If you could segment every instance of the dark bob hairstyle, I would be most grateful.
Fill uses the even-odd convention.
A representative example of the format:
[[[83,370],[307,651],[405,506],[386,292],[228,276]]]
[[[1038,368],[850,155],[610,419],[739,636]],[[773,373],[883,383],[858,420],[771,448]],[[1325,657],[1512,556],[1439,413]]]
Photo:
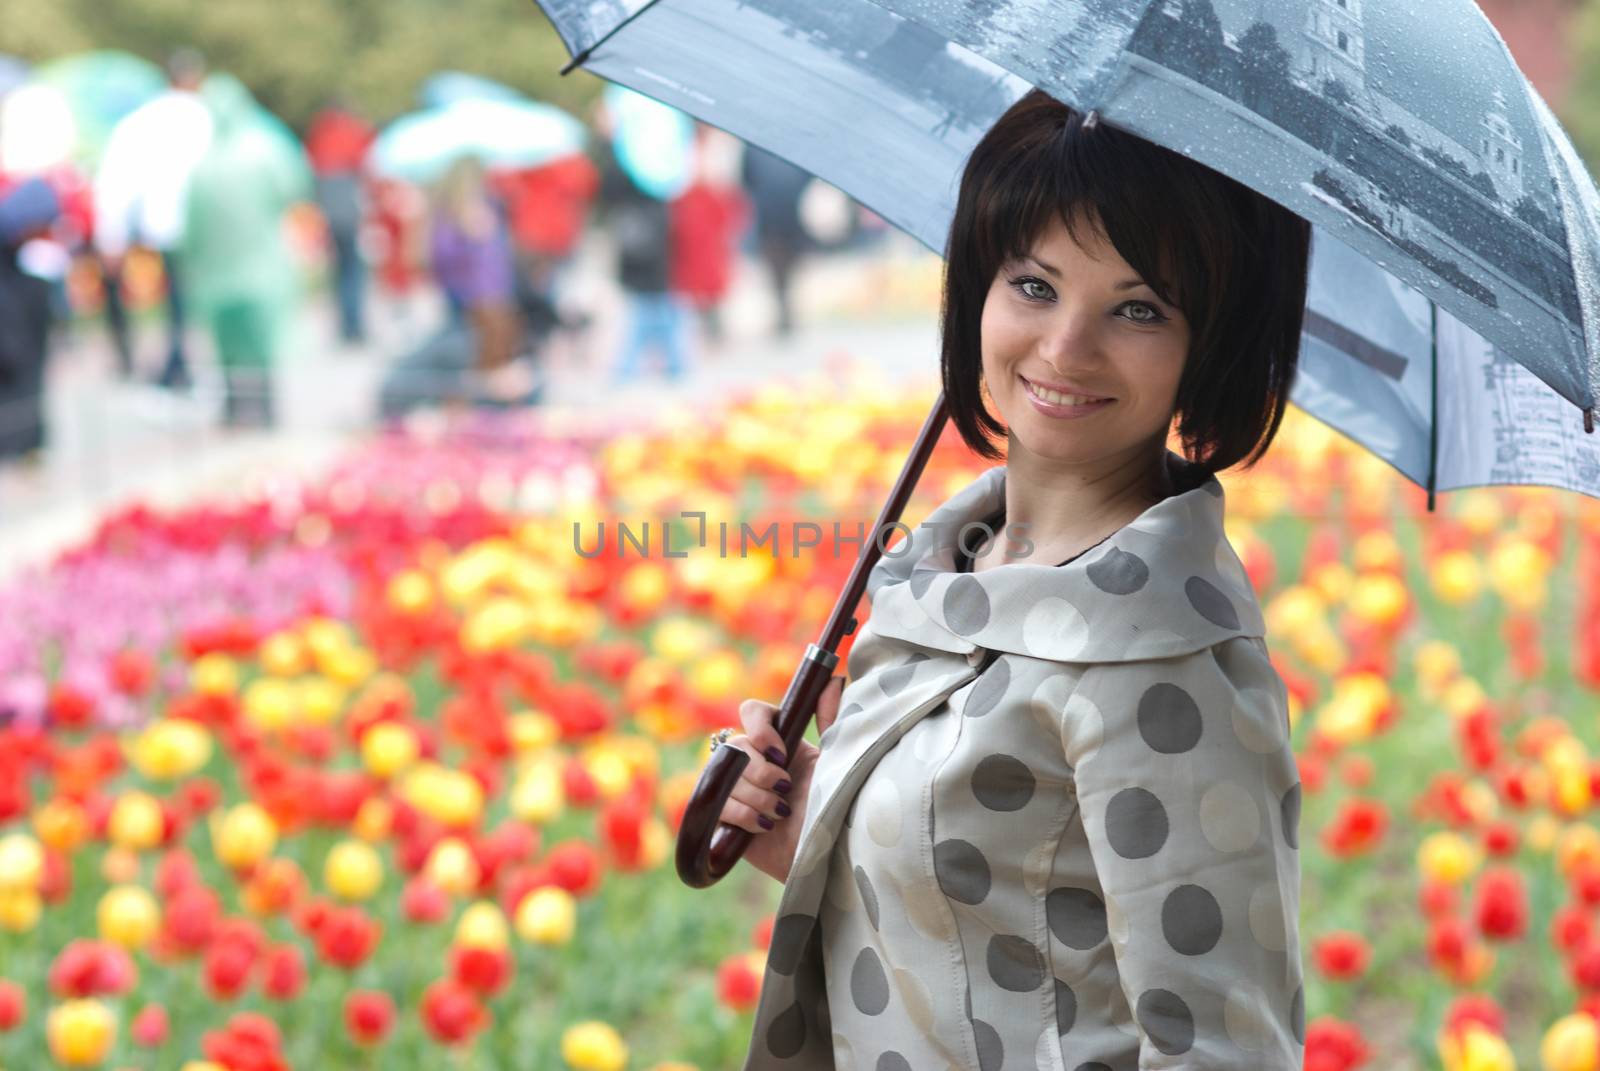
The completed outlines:
[[[976,145],[965,167],[945,251],[941,333],[941,374],[950,417],[969,447],[991,461],[1004,457],[989,436],[1004,438],[1007,429],[984,405],[981,386],[981,317],[987,295],[1002,264],[1028,253],[1055,213],[1077,241],[1074,218],[1080,211],[1099,220],[1108,241],[1162,299],[1182,310],[1190,326],[1190,349],[1174,403],[1185,458],[1214,474],[1248,459],[1247,469],[1265,453],[1281,423],[1298,363],[1312,228],[1303,217],[1196,161],[1099,121],[1085,125],[1083,114],[1035,88],[1011,105]]]

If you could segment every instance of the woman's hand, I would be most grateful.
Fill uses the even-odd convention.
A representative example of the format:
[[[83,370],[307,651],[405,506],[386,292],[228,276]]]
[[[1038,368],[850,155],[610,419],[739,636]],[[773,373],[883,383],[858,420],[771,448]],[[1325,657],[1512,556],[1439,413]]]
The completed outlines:
[[[813,772],[820,749],[803,739],[786,765],[772,761],[771,756],[781,756],[784,744],[772,724],[778,708],[754,698],[743,701],[739,711],[746,733],[729,737],[726,743],[746,751],[751,757],[722,811],[720,821],[750,831],[754,836],[742,858],[782,883],[791,868],[806,813]],[[824,733],[837,717],[844,677],[833,677],[820,695],[816,712],[818,734]],[[761,824],[762,817],[771,822],[771,829]]]

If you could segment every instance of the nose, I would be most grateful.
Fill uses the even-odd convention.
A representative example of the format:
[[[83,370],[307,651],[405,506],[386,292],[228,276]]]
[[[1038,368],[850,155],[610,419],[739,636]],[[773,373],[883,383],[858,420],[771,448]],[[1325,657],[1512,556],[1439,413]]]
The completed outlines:
[[[1088,359],[1099,357],[1099,346],[1089,314],[1077,315],[1065,313],[1043,330],[1039,345],[1039,354],[1042,360],[1064,380],[1088,378],[1072,370],[1080,366]]]

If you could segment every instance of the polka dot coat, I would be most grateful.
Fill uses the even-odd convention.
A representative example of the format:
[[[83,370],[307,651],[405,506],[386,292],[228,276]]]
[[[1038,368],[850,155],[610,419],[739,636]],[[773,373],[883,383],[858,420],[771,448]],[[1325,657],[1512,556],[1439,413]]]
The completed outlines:
[[[1063,566],[1014,562],[974,574],[958,571],[954,541],[962,525],[994,516],[1004,502],[1005,467],[993,467],[942,505],[877,564],[867,582],[872,611],[850,651],[840,716],[824,736],[796,855],[779,905],[745,1071],[965,1069],[980,1071],[1295,1070],[1303,1066],[1304,998],[1298,932],[1300,783],[1288,737],[1286,688],[1269,661],[1259,603],[1223,529],[1222,485],[1170,451],[1166,460],[1182,490],[1149,509],[1098,547]]]

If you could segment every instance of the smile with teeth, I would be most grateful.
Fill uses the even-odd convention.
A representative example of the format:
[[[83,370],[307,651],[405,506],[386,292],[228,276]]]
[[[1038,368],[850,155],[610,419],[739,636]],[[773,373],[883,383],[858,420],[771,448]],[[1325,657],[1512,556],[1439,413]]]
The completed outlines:
[[[1062,405],[1085,405],[1110,399],[1093,398],[1088,396],[1066,395],[1038,386],[1030,381],[1024,380],[1026,389],[1036,397],[1051,404]]]

